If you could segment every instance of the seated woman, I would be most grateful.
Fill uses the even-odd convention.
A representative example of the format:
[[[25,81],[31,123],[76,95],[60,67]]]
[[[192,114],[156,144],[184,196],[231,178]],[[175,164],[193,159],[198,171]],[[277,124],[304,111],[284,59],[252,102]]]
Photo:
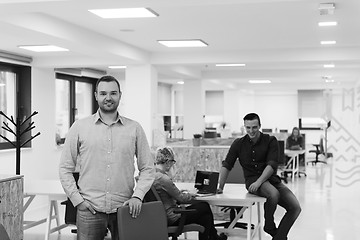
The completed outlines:
[[[286,149],[293,150],[300,150],[305,148],[304,145],[304,140],[301,134],[300,135],[300,130],[298,127],[294,127],[290,136],[287,138],[286,143]]]
[[[286,149],[291,150],[301,150],[305,149],[305,142],[303,137],[300,133],[300,129],[298,127],[294,127],[290,136],[287,138],[286,143]],[[299,160],[301,163],[304,162],[305,156],[305,154],[300,154],[299,156]],[[289,161],[290,157],[287,157],[286,162],[286,163]],[[285,176],[286,178],[286,173]]]
[[[179,224],[180,214],[174,213],[174,210],[178,208],[178,203],[183,204],[190,204],[186,209],[195,209],[198,211],[187,214],[186,220],[186,224],[195,223],[204,226],[205,230],[203,233],[199,233],[199,240],[226,240],[227,236],[222,232],[219,236],[214,226],[213,214],[208,203],[204,202],[192,202],[196,195],[188,192],[180,191],[173,182],[168,174],[170,170],[175,163],[174,154],[173,150],[169,147],[159,147],[156,151],[155,159],[156,169],[155,179],[153,185],[158,193],[164,205],[167,215],[168,225],[175,225]]]

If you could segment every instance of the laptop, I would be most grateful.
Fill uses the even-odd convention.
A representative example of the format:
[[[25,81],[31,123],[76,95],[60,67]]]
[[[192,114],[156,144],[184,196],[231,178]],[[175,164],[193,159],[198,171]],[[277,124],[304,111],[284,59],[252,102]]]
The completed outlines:
[[[197,190],[197,196],[207,196],[216,194],[217,189],[218,185],[219,176],[219,172],[203,171],[198,171],[196,172],[195,183],[195,187]]]

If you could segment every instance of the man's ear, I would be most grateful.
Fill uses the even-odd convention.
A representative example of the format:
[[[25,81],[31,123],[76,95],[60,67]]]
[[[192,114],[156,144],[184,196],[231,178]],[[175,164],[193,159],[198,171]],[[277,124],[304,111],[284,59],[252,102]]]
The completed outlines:
[[[95,90],[94,95],[94,96],[97,102],[97,92]]]

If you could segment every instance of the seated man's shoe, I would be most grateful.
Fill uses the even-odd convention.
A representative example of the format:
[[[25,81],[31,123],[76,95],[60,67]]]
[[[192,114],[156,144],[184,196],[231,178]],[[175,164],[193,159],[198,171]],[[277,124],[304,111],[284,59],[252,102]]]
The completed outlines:
[[[227,238],[228,238],[226,234],[222,233],[221,234],[217,236],[217,240],[227,240]]]
[[[270,228],[272,229],[264,227],[264,231],[273,237],[277,234],[277,228],[276,227],[274,228]]]

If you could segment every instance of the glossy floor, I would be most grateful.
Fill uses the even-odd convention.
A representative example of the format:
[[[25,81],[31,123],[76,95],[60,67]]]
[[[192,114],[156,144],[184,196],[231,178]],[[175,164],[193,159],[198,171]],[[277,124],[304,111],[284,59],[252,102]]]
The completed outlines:
[[[297,195],[302,207],[302,213],[289,234],[289,240],[353,240],[360,239],[360,209],[359,205],[360,201],[360,181],[359,171],[355,172],[347,172],[348,176],[339,177],[334,175],[334,165],[330,158],[327,165],[321,164],[314,166],[309,165],[306,170],[307,177],[301,176],[299,179],[297,176],[294,182],[290,180],[287,185]],[[44,239],[45,225],[43,224],[36,227],[24,231],[24,240],[33,240]],[[51,234],[50,240],[72,240],[77,238],[70,231],[71,228],[65,228],[61,234],[55,233]],[[275,215],[278,222],[284,212],[280,207]],[[191,233],[187,235],[187,239],[193,240],[197,239],[197,234]],[[271,236],[262,233],[261,239],[266,240],[271,240]],[[234,236],[229,236],[229,240],[245,239],[244,237]],[[343,183],[347,179],[354,178],[354,173],[356,178],[353,182]],[[184,240],[184,235],[180,237]],[[255,239],[259,239],[257,235]]]

